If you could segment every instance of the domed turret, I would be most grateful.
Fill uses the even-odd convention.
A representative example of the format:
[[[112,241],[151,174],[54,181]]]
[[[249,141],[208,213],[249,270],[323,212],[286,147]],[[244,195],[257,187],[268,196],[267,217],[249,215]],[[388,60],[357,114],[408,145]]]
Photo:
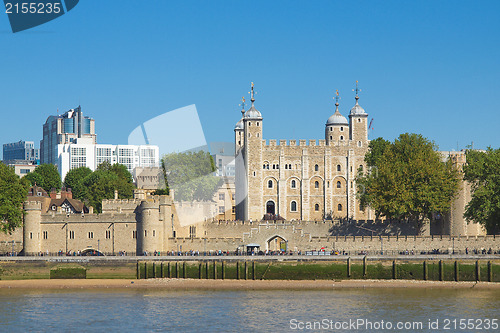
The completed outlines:
[[[327,119],[325,130],[325,139],[328,145],[330,142],[343,141],[348,137],[346,135],[349,124],[347,120],[339,111],[339,99],[340,99],[338,90],[337,89],[335,98],[336,104],[335,102],[336,109],[334,114]]]
[[[350,111],[350,115],[358,115],[356,116],[363,115],[367,115],[364,109],[358,104],[358,100],[359,98],[360,97],[356,96],[356,101],[355,105]]]
[[[243,122],[243,118],[242,118],[236,123],[235,128],[235,130],[243,130],[244,128]]]

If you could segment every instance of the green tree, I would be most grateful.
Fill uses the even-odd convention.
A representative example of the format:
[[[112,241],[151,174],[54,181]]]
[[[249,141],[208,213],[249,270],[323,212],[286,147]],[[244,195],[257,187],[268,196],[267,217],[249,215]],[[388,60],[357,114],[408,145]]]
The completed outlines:
[[[500,231],[500,149],[493,149],[489,147],[486,152],[471,150],[466,150],[466,163],[463,168],[464,174],[464,179],[470,183],[472,188],[472,195],[471,199],[467,205],[464,217],[469,221],[473,221],[482,224],[490,234],[498,234]]]
[[[222,179],[213,175],[213,173],[216,169],[212,156],[207,152],[200,151],[196,152],[171,153],[164,156],[162,160],[162,165],[167,180],[166,189],[175,189],[175,199],[188,201],[199,200],[211,200],[215,192],[220,184]]]
[[[377,215],[392,219],[403,220],[415,223],[418,228],[422,227],[424,219],[432,220],[432,214],[436,212],[447,212],[450,208],[452,199],[458,188],[458,170],[454,168],[451,161],[443,162],[435,144],[419,134],[407,134],[402,134],[394,142],[387,145],[380,140],[375,146],[378,150],[367,153],[368,163],[373,163],[371,171],[364,175],[360,174],[357,178],[359,195],[362,207],[369,206],[375,210]]]
[[[372,167],[376,166],[387,148],[391,145],[391,142],[386,140],[381,137],[378,138],[370,141],[369,146],[369,150],[368,152],[365,156],[365,163],[366,161],[368,167]]]
[[[85,200],[85,194],[86,190],[83,184],[83,180],[93,172],[87,167],[78,167],[80,168],[75,168],[68,171],[65,177],[64,182],[64,186],[67,188],[71,188],[74,198],[81,200]]]
[[[13,168],[9,167],[2,163],[0,163],[0,228],[3,233],[10,233],[22,225],[22,218],[23,210],[22,205],[26,198],[29,186],[28,182],[19,178],[14,172]]]
[[[131,198],[133,197],[134,186],[132,182],[132,176],[125,166],[115,164],[111,166],[108,162],[104,162],[97,167],[95,171],[83,179],[82,184],[85,191],[83,197],[88,203],[88,205],[93,206],[97,212],[102,212],[102,200],[114,198],[114,193],[116,189],[118,192],[118,198],[122,199]]]
[[[58,171],[56,166],[52,164],[43,164],[38,166],[35,170],[24,177],[30,184],[32,186],[36,184],[44,189],[45,191],[50,192],[50,190],[54,188],[54,189],[59,190],[61,187],[61,178]]]

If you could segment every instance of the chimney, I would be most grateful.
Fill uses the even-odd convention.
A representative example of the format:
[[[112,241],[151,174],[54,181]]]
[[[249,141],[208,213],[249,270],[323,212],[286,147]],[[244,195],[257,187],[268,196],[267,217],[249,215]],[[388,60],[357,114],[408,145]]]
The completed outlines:
[[[50,192],[50,198],[52,199],[56,199],[57,197],[57,193],[55,188],[52,188]]]
[[[71,188],[67,188],[65,193],[65,197],[69,199],[72,199],[72,193]]]
[[[114,194],[114,199],[118,199],[118,190],[115,189]]]
[[[93,206],[89,206],[88,208],[88,212],[89,214],[93,214],[94,213],[93,210],[94,209]]]

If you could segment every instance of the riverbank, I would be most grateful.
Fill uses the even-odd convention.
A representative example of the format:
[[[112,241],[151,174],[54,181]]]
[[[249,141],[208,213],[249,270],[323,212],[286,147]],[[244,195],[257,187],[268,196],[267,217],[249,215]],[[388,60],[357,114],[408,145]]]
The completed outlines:
[[[184,279],[150,279],[146,280],[110,279],[82,279],[78,280],[70,279],[51,280],[45,279],[21,280],[0,281],[0,292],[11,289],[51,290],[90,289],[147,289],[170,290],[326,290],[350,288],[434,288],[457,289],[493,289],[500,290],[500,283],[476,282],[426,281],[404,280],[304,280],[299,281],[295,280],[210,280]]]

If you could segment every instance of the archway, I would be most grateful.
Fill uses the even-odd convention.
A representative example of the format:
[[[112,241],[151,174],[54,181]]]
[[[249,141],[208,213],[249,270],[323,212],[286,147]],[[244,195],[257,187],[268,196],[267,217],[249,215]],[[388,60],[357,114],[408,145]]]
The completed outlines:
[[[271,200],[266,203],[266,214],[270,214],[274,215],[275,213],[275,203]]]
[[[282,237],[277,235],[272,237],[267,241],[267,249],[270,251],[287,251],[287,241]]]
[[[83,256],[104,256],[104,254],[102,252],[95,249],[89,248],[82,250],[80,255]]]

